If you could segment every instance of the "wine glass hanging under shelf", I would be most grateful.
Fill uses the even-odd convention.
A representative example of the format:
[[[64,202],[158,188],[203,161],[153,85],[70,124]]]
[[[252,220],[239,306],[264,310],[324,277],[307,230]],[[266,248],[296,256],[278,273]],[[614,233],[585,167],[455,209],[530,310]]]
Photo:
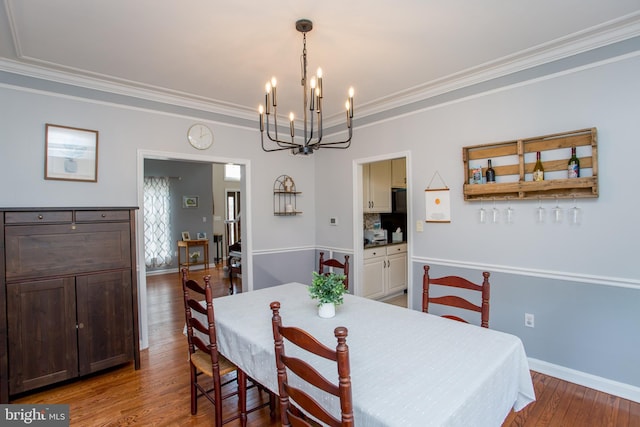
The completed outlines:
[[[294,180],[289,175],[281,175],[274,181],[273,192],[274,198],[273,207],[275,216],[290,216],[302,214],[303,213],[297,210],[297,195],[301,194],[301,192],[297,191]]]

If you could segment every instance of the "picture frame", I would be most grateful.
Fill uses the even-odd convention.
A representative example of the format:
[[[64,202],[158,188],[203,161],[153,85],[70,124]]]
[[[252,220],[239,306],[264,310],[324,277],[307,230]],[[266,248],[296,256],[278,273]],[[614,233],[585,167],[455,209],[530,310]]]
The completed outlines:
[[[188,231],[185,231],[181,232],[182,239],[183,241],[187,241],[191,240],[190,235]]]
[[[45,128],[45,180],[52,180],[97,182],[98,160],[98,131],[46,123]]]
[[[207,239],[207,235],[206,232],[198,232],[197,235],[197,239],[200,240],[205,240]]]
[[[183,196],[183,208],[197,208],[199,204],[199,197],[197,196]]]
[[[425,199],[426,205],[425,207],[426,217],[425,221],[429,223],[451,223],[450,202],[450,192],[448,188],[441,189],[425,189]]]

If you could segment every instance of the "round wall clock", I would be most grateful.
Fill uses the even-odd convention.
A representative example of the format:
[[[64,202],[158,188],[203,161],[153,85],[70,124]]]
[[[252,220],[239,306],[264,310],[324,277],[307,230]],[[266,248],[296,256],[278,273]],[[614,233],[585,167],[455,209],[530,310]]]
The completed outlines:
[[[213,134],[211,130],[206,125],[202,124],[194,124],[189,128],[187,136],[189,142],[193,147],[197,149],[202,150],[209,148],[213,143]]]

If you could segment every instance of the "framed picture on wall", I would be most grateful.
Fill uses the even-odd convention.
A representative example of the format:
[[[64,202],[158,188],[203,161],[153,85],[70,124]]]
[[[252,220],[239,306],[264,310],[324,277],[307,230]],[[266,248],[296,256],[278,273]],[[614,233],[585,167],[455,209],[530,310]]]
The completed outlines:
[[[426,210],[426,222],[447,223],[451,223],[450,202],[450,193],[448,188],[442,189],[429,189],[425,190]]]
[[[46,124],[45,129],[45,179],[50,180],[97,182],[98,150],[98,131],[50,124]]]
[[[183,208],[197,208],[198,206],[198,196],[183,196]]]

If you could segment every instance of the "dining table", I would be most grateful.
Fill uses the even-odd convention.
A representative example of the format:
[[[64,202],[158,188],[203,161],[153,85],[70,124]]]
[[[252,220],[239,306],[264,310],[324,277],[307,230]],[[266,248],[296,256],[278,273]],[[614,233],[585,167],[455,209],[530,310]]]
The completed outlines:
[[[452,320],[414,310],[348,294],[344,295],[344,303],[336,308],[336,317],[326,319],[318,316],[317,301],[310,299],[307,284],[289,283],[213,299],[219,351],[252,378],[277,394],[278,388],[270,303],[279,300],[282,325],[304,329],[330,348],[336,348],[334,330],[338,325],[348,328],[347,343],[349,350],[355,425],[368,427],[385,426],[500,426],[511,410],[518,411],[536,400],[526,354],[521,340],[514,335]],[[318,371],[332,381],[337,381],[336,363],[317,358],[313,362]],[[339,417],[339,402],[333,397],[321,397],[322,391],[308,390]],[[288,355],[309,359],[300,349],[285,341],[285,350]],[[293,382],[302,380],[289,378]]]

